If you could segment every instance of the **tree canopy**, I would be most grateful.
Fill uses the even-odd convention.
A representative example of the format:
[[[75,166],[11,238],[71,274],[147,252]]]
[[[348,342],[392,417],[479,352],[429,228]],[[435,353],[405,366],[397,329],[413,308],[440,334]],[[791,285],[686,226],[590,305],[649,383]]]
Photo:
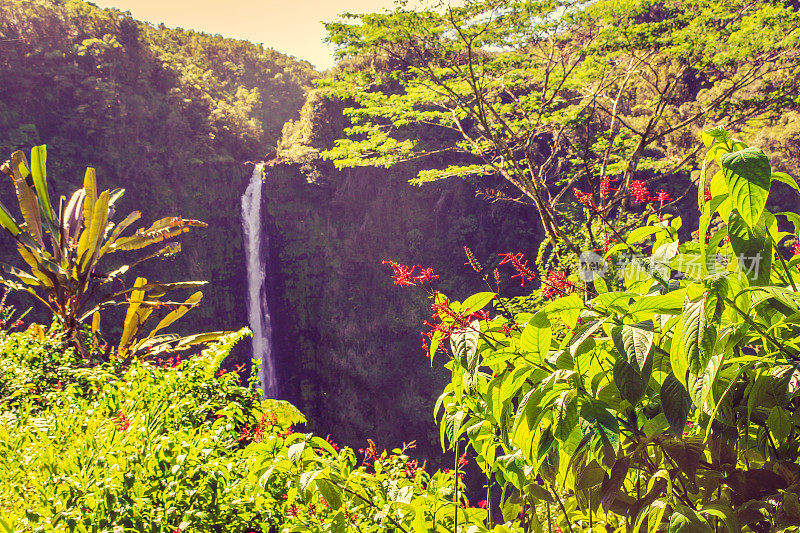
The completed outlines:
[[[564,241],[575,250],[565,229],[563,199],[579,186],[607,217],[624,202],[631,182],[665,180],[692,167],[698,152],[695,133],[704,126],[718,124],[736,130],[758,121],[764,122],[797,105],[800,14],[781,2],[758,0],[745,3],[734,0],[592,0],[476,0],[456,6],[412,11],[403,6],[383,14],[347,15],[326,25],[343,61],[339,70],[321,83],[329,95],[348,101],[347,115],[353,124],[325,155],[339,167],[372,165],[388,167],[402,161],[423,158],[430,160],[412,182],[421,183],[448,177],[501,176],[510,187],[487,192],[492,196],[533,204],[540,212],[541,224],[551,241]]]

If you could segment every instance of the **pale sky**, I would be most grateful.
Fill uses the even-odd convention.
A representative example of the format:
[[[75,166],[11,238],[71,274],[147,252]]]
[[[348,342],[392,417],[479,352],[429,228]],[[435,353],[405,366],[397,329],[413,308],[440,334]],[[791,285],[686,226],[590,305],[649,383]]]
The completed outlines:
[[[394,0],[226,0],[222,1],[196,0],[93,0],[99,7],[111,7],[130,12],[134,18],[156,24],[163,23],[167,26],[201,31],[263,44],[280,52],[308,61],[321,70],[332,67],[334,63],[332,47],[323,43],[326,33],[322,23],[335,20],[338,14],[344,12],[358,13],[377,12],[394,7]]]

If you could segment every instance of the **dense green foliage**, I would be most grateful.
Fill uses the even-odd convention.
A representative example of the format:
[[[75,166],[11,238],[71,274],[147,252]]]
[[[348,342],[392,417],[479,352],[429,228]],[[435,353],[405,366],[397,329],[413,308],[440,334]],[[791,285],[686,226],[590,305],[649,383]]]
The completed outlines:
[[[436,405],[441,417],[442,443],[457,448],[463,440],[474,452],[490,483],[502,487],[504,517],[523,512],[525,521],[538,532],[543,509],[565,530],[585,532],[605,525],[613,530],[689,532],[738,531],[797,531],[800,523],[800,413],[798,409],[800,345],[798,339],[800,254],[786,260],[786,242],[799,252],[800,220],[795,212],[779,213],[794,226],[791,232],[779,231],[777,217],[764,207],[773,181],[782,181],[800,192],[800,185],[786,174],[772,173],[767,156],[717,128],[704,133],[708,165],[719,168],[711,177],[704,164],[698,201],[700,236],[686,242],[678,238],[682,218],[654,216],[606,254],[607,260],[625,261],[618,291],[595,265],[593,282],[548,278],[542,290],[550,300],[513,314],[495,292],[479,293],[462,302],[449,302],[441,292],[431,293],[440,322],[431,333],[432,358],[444,339],[450,338],[452,380]],[[507,255],[523,280],[533,275],[519,256]],[[495,316],[477,316],[476,312],[494,300]],[[397,283],[421,284],[398,271]]]
[[[353,123],[334,147],[323,154],[341,167],[364,166],[386,167],[408,159],[426,159],[414,182],[421,183],[447,177],[502,176],[509,187],[493,195],[531,203],[540,212],[541,228],[553,244],[565,244],[576,253],[580,244],[574,241],[574,220],[568,207],[573,185],[589,190],[604,216],[615,214],[632,180],[664,183],[693,167],[698,151],[692,141],[705,123],[740,129],[779,120],[784,110],[797,108],[800,14],[793,8],[772,0],[749,2],[745,10],[739,0],[517,1],[482,0],[455,6],[411,10],[403,5],[391,13],[348,16],[326,26],[346,63],[321,85],[327,93],[349,103],[345,112]],[[672,182],[667,191],[678,197],[689,187]]]
[[[127,368],[109,364],[87,369],[71,350],[63,351],[60,338],[38,337],[33,329],[23,333],[0,333],[0,477],[0,528],[7,532],[62,531],[245,532],[348,531],[426,531],[435,527],[450,527],[454,520],[454,475],[426,473],[418,461],[410,459],[406,449],[380,453],[372,443],[358,454],[313,435],[293,432],[289,426],[305,420],[288,402],[260,399],[257,393],[240,385],[238,375],[217,370],[230,349],[245,333],[232,334],[197,356],[181,362],[137,362]],[[487,512],[481,508],[461,509],[460,518],[480,525]]]

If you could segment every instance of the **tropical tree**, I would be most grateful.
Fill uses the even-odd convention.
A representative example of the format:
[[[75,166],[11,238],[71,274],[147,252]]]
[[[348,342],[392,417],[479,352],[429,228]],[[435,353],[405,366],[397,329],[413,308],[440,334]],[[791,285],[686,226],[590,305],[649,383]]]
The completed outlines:
[[[428,161],[412,182],[421,183],[448,177],[501,176],[511,188],[484,191],[490,198],[509,199],[535,206],[551,243],[562,242],[577,252],[564,205],[574,186],[591,194],[583,199],[599,207],[592,217],[610,217],[628,197],[627,189],[636,182],[665,181],[690,169],[699,150],[691,140],[705,122],[737,129],[793,104],[798,87],[800,13],[781,2],[757,0],[744,4],[737,0],[599,0],[475,0],[441,9],[408,10],[404,5],[387,14],[348,15],[326,26],[343,62],[340,69],[320,85],[331,95],[345,100],[352,126],[326,155],[339,167],[370,165],[387,166],[424,157]],[[672,190],[672,198],[684,194],[684,189]]]
[[[108,272],[100,272],[100,261],[108,254],[145,248],[177,236],[193,227],[206,227],[204,222],[176,217],[165,217],[127,236],[122,233],[141,217],[139,211],[134,211],[118,223],[112,221],[116,203],[124,193],[123,189],[105,190],[98,194],[94,168],[87,168],[83,187],[75,191],[68,200],[63,195],[57,207],[51,202],[46,173],[46,145],[32,148],[30,165],[23,152],[17,151],[0,168],[13,181],[22,219],[19,223],[4,205],[0,204],[0,226],[15,239],[17,249],[28,271],[4,264],[3,271],[15,279],[0,277],[0,284],[30,293],[51,311],[71,343],[85,354],[79,331],[81,324],[105,307],[130,303],[121,346],[124,352],[153,308],[165,305],[181,305],[163,320],[158,330],[172,322],[200,300],[202,293],[196,293],[185,302],[165,302],[158,300],[170,290],[199,287],[206,282],[148,283],[140,277],[132,288],[109,289],[129,270],[147,259],[167,257],[180,252],[180,244],[171,242],[154,252]],[[97,314],[92,322],[95,330],[100,319]],[[134,293],[136,298],[127,299],[129,293]]]

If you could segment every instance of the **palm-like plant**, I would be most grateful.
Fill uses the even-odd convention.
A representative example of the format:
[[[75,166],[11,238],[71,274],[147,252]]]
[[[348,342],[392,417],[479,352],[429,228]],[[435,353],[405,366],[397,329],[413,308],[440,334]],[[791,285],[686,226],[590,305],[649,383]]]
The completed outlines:
[[[154,252],[110,272],[99,273],[99,262],[107,254],[144,248],[164,241],[187,231],[192,227],[207,227],[202,221],[167,216],[127,236],[121,234],[142,216],[136,210],[118,223],[111,222],[116,203],[124,193],[123,189],[104,190],[98,195],[94,168],[87,168],[83,187],[74,192],[68,200],[62,195],[56,211],[49,197],[46,170],[46,145],[32,147],[30,165],[23,152],[17,151],[0,167],[1,171],[13,180],[23,222],[19,224],[5,206],[0,202],[0,226],[15,239],[18,252],[28,267],[27,271],[3,263],[3,271],[17,279],[0,276],[0,284],[30,293],[50,309],[62,326],[68,341],[86,355],[79,334],[80,325],[101,308],[130,303],[123,342],[119,344],[123,352],[130,351],[132,342],[153,307],[169,304],[180,305],[178,316],[199,302],[203,293],[196,293],[185,302],[163,302],[158,299],[173,289],[197,287],[207,282],[149,283],[139,278],[134,287],[115,291],[102,290],[133,267],[150,258],[170,256],[180,251],[180,244],[171,242]],[[164,318],[148,338],[164,326]],[[171,313],[169,323],[178,317]]]

